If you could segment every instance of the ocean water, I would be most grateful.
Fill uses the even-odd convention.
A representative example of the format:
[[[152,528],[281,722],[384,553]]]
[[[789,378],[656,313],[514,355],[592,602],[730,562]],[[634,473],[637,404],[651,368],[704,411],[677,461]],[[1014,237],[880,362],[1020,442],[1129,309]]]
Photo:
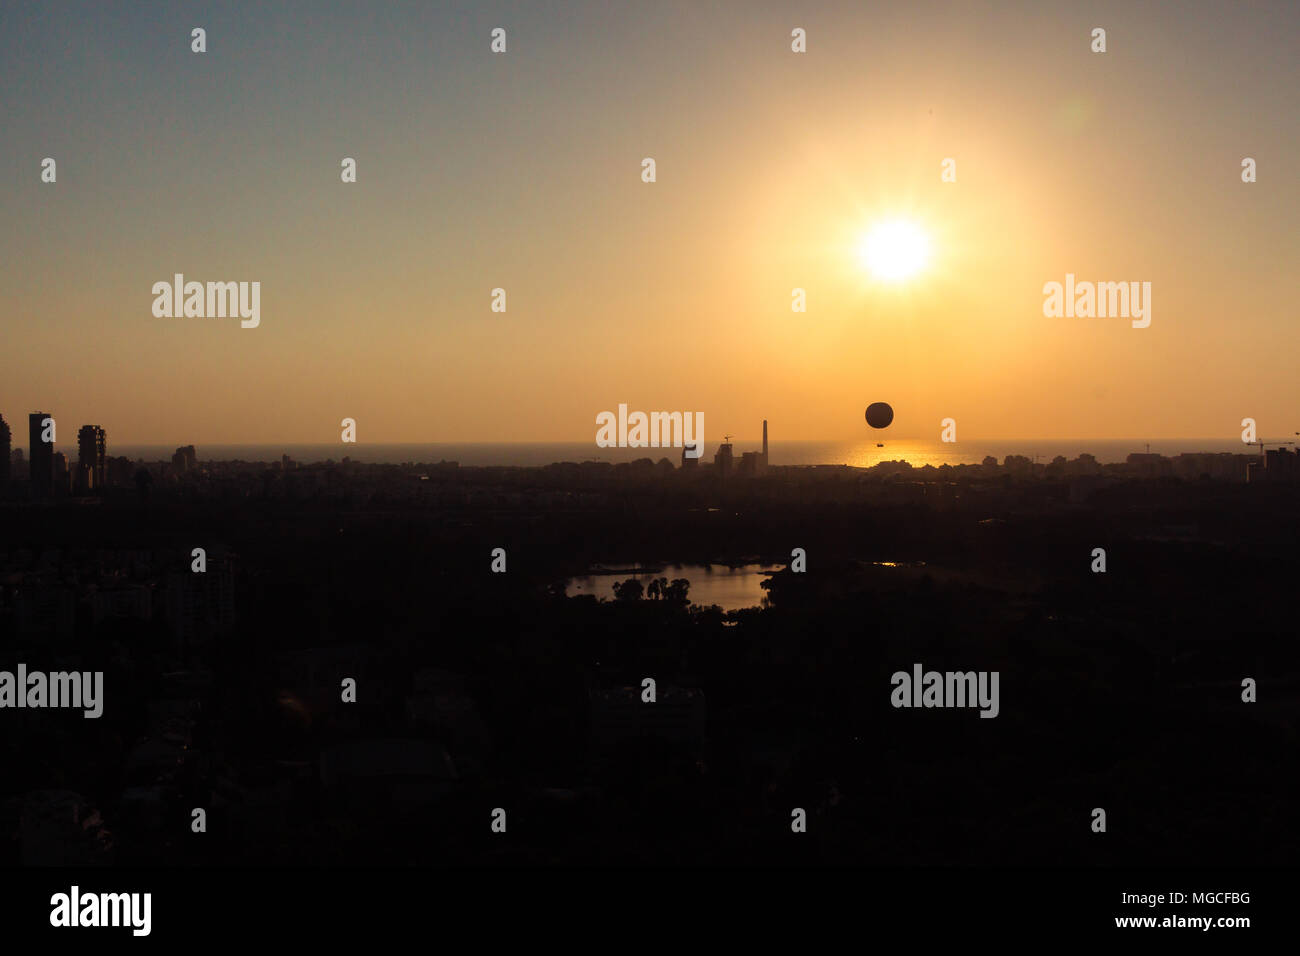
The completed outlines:
[[[1009,455],[1022,455],[1046,463],[1058,455],[1071,459],[1088,452],[1104,463],[1123,462],[1130,453],[1150,452],[1170,456],[1182,453],[1226,452],[1241,454],[1257,452],[1236,438],[1124,440],[1056,439],[973,439],[952,443],[914,439],[882,440],[883,448],[874,440],[783,441],[769,442],[770,465],[849,465],[866,468],[881,462],[903,460],[915,466],[951,464],[977,464],[990,455],[1001,462]],[[279,461],[282,454],[302,464],[346,457],[365,463],[436,462],[446,460],[474,466],[539,466],[562,461],[578,462],[590,460],[624,462],[642,458],[669,458],[676,466],[682,461],[680,448],[599,448],[592,442],[564,443],[439,443],[371,444],[195,445],[198,460]],[[149,462],[169,461],[176,446],[113,444],[110,436],[108,454]],[[761,450],[761,439],[737,439],[732,442],[737,460],[742,452]],[[702,461],[711,461],[718,444],[707,442]],[[59,450],[75,458],[77,447],[60,444]]]

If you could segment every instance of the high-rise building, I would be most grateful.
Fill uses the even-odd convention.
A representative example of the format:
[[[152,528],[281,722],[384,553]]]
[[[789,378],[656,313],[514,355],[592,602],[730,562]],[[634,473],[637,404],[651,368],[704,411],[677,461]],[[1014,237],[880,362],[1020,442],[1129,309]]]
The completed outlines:
[[[228,631],[235,623],[234,592],[234,560],[230,554],[220,549],[212,549],[207,557],[206,572],[199,575],[188,570],[172,572],[167,576],[167,587],[164,597],[165,615],[183,651],[191,642]]]
[[[715,454],[714,465],[720,475],[725,476],[731,472],[733,459],[733,445],[729,442],[722,442]]]
[[[29,413],[29,479],[33,497],[46,498],[52,494],[53,486],[53,441],[47,442],[42,440],[42,436],[46,429],[45,421],[53,419],[45,412]]]
[[[196,448],[192,445],[184,446],[178,447],[172,457],[172,464],[174,469],[179,473],[184,473],[196,469]]]
[[[737,458],[730,443],[721,445],[715,458],[715,465],[722,476],[733,474],[739,477],[752,477],[764,474],[767,470],[768,458],[768,422],[763,420],[763,430],[762,447],[761,451],[744,452]]]
[[[1300,450],[1294,453],[1283,448],[1266,450],[1266,461],[1264,477],[1271,481],[1294,481],[1300,478]]]
[[[70,476],[67,458],[62,452],[54,451],[53,456],[53,489],[61,496],[66,495],[71,487]]]
[[[12,438],[11,428],[0,415],[0,488],[5,486],[10,482],[11,468]]]
[[[106,472],[106,434],[104,429],[96,425],[83,425],[78,434],[78,443],[79,455],[77,481],[78,490],[84,492],[99,491],[105,486]]]
[[[681,459],[682,468],[694,468],[699,466],[699,454],[692,455],[687,453],[695,451],[696,447],[695,443],[684,443]]]

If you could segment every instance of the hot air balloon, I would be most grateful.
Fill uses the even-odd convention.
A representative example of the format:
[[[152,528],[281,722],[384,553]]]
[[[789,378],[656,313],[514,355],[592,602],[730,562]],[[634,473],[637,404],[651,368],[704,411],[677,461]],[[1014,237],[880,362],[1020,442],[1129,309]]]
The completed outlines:
[[[892,423],[894,416],[893,408],[888,404],[883,402],[876,402],[868,406],[865,413],[866,421],[872,428],[881,429],[888,427]]]

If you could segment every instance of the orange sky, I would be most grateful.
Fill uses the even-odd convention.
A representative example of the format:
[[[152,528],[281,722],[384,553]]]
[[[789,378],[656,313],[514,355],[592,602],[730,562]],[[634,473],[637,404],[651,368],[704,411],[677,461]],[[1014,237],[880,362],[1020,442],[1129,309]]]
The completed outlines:
[[[457,17],[339,5],[210,18],[208,54],[188,52],[192,12],[151,11],[134,24],[72,8],[10,15],[0,53],[5,149],[0,161],[0,287],[5,291],[0,412],[21,434],[27,411],[50,410],[65,430],[96,421],[120,444],[337,441],[341,417],[356,418],[362,442],[586,440],[603,409],[704,411],[707,437],[755,435],[766,416],[785,439],[861,437],[868,402],[892,402],[896,437],[938,437],[941,418],[956,418],[959,438],[1233,437],[1249,415],[1267,437],[1299,430],[1296,307],[1297,14],[1290,4],[1258,4],[1241,13],[1213,3],[1099,4],[1084,12],[1029,3],[975,11],[969,5],[916,3],[886,15],[851,4],[678,4],[619,10],[579,4],[563,16],[528,5],[476,5]],[[154,318],[150,287],[178,272],[193,280],[261,281],[261,326],[242,330],[237,319]],[[1137,330],[1125,319],[1044,318],[1042,286],[1069,273],[1082,280],[1151,282],[1152,326]],[[932,237],[933,261],[916,279],[887,286],[863,271],[855,249],[874,221],[911,218]],[[488,30],[502,24],[510,33],[506,55],[488,53]],[[341,157],[358,159],[358,183],[339,183]],[[58,159],[58,184],[38,181],[43,156]],[[1089,52],[1092,27],[1108,28],[1108,53]],[[790,53],[792,27],[808,29],[808,53]],[[791,313],[791,288],[807,289],[808,313]],[[1244,156],[1258,160],[1258,183],[1240,182]],[[507,289],[508,312],[489,311],[492,288]],[[641,182],[642,157],[656,158],[658,182]],[[939,181],[943,158],[956,159],[957,183]]]

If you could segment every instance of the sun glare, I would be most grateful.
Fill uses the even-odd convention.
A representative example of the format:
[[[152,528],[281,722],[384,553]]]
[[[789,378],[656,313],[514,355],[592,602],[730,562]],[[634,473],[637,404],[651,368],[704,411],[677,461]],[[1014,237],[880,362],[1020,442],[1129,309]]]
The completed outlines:
[[[905,280],[917,275],[928,263],[930,252],[930,241],[925,232],[914,223],[906,220],[894,220],[875,224],[862,241],[859,248],[859,257],[862,264],[877,279],[894,282]]]

